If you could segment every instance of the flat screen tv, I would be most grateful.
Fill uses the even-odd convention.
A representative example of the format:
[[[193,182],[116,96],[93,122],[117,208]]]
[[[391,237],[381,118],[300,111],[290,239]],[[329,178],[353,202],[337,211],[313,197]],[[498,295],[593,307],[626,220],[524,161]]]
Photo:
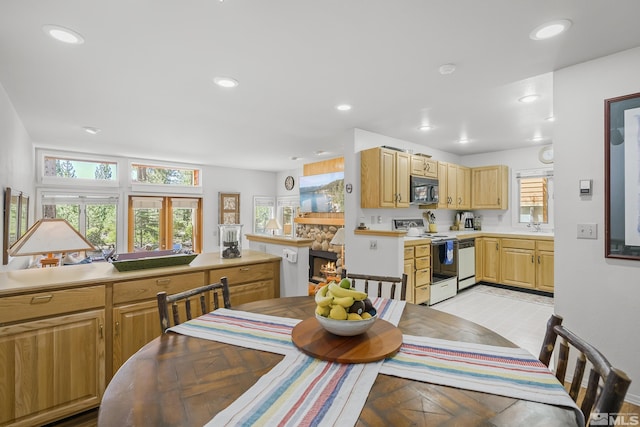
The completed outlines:
[[[305,176],[301,176],[299,180],[300,202],[302,212],[344,212],[344,172],[322,174]]]

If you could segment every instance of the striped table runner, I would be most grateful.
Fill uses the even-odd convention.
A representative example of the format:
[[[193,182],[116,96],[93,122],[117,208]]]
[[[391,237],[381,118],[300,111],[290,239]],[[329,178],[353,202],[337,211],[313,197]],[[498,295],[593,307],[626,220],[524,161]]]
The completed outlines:
[[[169,329],[182,334],[285,355],[284,359],[233,403],[209,422],[207,426],[235,425],[258,426],[266,425],[299,426],[330,425],[351,426],[356,423],[369,391],[379,373],[436,384],[573,408],[577,414],[580,425],[584,425],[582,414],[562,386],[548,369],[526,350],[403,335],[403,345],[396,355],[383,361],[366,364],[341,364],[318,360],[299,351],[291,341],[291,331],[300,320],[225,309],[218,310]],[[381,318],[398,325],[405,302],[378,298],[373,301]]]

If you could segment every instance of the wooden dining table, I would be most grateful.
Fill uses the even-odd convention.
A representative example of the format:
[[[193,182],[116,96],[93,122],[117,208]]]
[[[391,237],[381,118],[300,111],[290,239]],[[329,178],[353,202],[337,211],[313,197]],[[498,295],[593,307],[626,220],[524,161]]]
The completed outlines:
[[[100,405],[98,427],[149,426],[202,426],[234,401],[284,358],[281,355],[168,332],[150,342],[131,357],[116,373],[107,387]],[[356,425],[361,426],[565,426],[578,426],[575,415],[572,409],[379,374],[369,393]],[[516,347],[513,343],[493,331],[470,321],[421,305],[407,304],[398,326],[404,334],[507,347]],[[304,320],[314,315],[315,303],[313,297],[289,297],[254,302],[237,306],[232,309]]]

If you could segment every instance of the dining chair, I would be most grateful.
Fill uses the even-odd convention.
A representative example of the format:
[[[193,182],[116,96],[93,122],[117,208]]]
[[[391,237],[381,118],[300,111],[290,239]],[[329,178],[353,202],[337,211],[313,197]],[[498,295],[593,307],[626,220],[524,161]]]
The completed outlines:
[[[563,317],[553,314],[548,321],[545,335],[540,353],[539,360],[548,367],[558,336],[562,337],[558,350],[556,369],[556,378],[565,385],[565,377],[569,361],[570,347],[578,351],[574,371],[569,390],[569,395],[579,405],[588,427],[593,420],[593,425],[609,425],[609,423],[603,424],[603,417],[609,417],[618,413],[623,403],[626,393],[631,381],[625,372],[612,366],[602,353],[593,346],[562,325]],[[579,402],[581,385],[587,360],[591,365],[586,391],[582,397],[582,403]]]
[[[369,283],[375,284],[377,281],[377,297],[383,297],[383,287],[390,289],[389,297],[393,299],[406,300],[407,280],[407,275],[403,273],[401,277],[380,276],[351,273],[347,271],[345,276],[352,280],[352,287],[356,287],[357,281],[364,281],[364,291],[369,295]],[[396,288],[399,284],[399,298],[396,297]]]
[[[225,308],[231,307],[227,277],[222,277],[219,283],[210,284],[174,294],[169,295],[164,291],[157,293],[157,297],[159,316],[161,329],[163,333],[171,326],[169,318],[168,307],[171,306],[173,321],[174,326],[181,323],[180,314],[179,303],[184,301],[184,309],[187,321],[193,318],[191,310],[191,298],[198,296],[199,301],[200,311],[196,317],[208,313],[207,307],[206,296],[212,294],[214,309],[218,309],[220,305],[218,297],[219,295],[218,291],[221,291],[223,303]]]

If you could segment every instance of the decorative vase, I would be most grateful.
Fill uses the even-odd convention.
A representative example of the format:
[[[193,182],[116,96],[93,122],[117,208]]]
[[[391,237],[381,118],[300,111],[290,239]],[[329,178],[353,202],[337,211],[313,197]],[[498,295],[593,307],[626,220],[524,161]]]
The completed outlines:
[[[221,258],[237,258],[241,257],[242,251],[242,224],[219,224],[220,254]]]

